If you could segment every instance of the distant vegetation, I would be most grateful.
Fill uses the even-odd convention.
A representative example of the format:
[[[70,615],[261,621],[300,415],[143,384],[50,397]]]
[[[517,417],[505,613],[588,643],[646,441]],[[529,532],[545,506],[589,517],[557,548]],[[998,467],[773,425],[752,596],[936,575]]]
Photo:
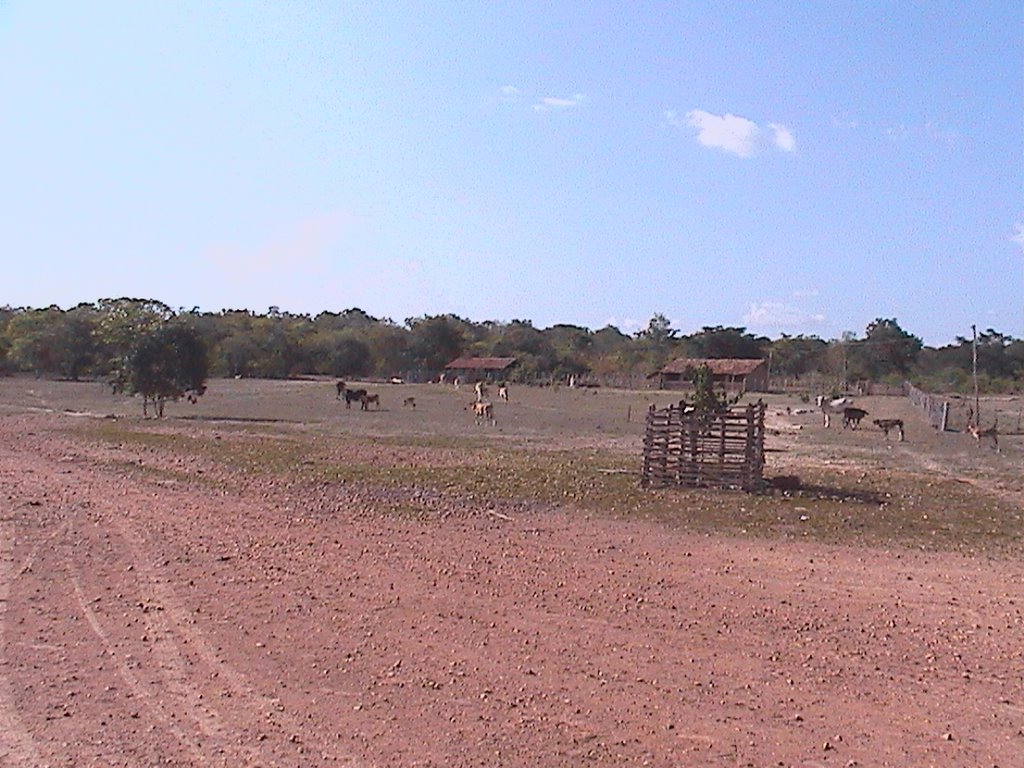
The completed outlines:
[[[81,304],[73,308],[0,308],[0,373],[25,372],[70,379],[101,377],[124,385],[134,363],[142,342],[167,325],[177,328],[175,340],[190,339],[190,355],[205,349],[210,375],[277,378],[305,375],[388,378],[396,375],[415,382],[432,378],[457,356],[515,356],[520,362],[510,374],[512,380],[527,382],[559,381],[569,376],[607,383],[635,383],[676,357],[769,358],[773,384],[838,389],[855,382],[900,383],[907,379],[931,391],[969,391],[972,387],[972,339],[958,337],[953,344],[937,348],[924,347],[920,338],[901,328],[896,319],[877,318],[866,327],[863,338],[851,333],[833,340],[801,335],[770,339],[737,327],[709,326],[691,335],[681,335],[662,314],[654,314],[646,328],[630,337],[611,325],[595,331],[565,323],[539,330],[528,320],[474,322],[454,315],[411,317],[401,323],[372,316],[358,308],[312,315],[285,313],[272,306],[264,315],[240,309],[217,312],[175,311],[156,300],[122,298]],[[1024,389],[1024,342],[989,328],[978,336],[979,384],[985,393]]]

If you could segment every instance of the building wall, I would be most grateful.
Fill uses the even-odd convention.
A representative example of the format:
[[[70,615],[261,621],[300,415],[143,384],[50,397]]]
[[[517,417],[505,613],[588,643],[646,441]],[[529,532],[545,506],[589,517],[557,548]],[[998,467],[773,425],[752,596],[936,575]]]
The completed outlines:
[[[768,374],[767,365],[763,363],[747,376],[713,375],[714,384],[716,388],[722,388],[729,392],[766,392],[768,388]],[[692,382],[683,379],[681,374],[673,374],[659,374],[659,388],[667,390],[689,390],[693,388]]]

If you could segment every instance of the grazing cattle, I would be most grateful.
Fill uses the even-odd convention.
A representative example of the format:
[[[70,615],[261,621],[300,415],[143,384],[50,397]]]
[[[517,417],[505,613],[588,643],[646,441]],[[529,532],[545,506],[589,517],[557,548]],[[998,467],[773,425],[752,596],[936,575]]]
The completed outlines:
[[[337,393],[336,395],[336,399],[340,399],[345,391],[347,387],[346,382],[338,380],[336,384],[336,389]]]
[[[976,425],[969,423],[966,430],[973,436],[980,446],[982,439],[992,439],[995,452],[1000,452],[998,440],[998,436],[997,419],[991,428],[982,430]]]
[[[473,410],[475,422],[478,426],[487,421],[493,426],[497,424],[494,416],[493,405],[487,401],[476,401],[468,405],[467,410]]]
[[[380,398],[378,393],[368,394],[364,392],[360,400],[361,404],[361,410],[367,410],[370,403],[375,404],[375,409],[379,410],[380,406]]]
[[[508,386],[504,382],[499,385],[498,390],[498,396],[502,401],[507,402],[508,400]]]
[[[854,431],[859,425],[861,420],[868,415],[867,411],[863,409],[855,407],[848,407],[843,409],[843,428],[850,428]]]
[[[818,406],[821,410],[823,415],[823,423],[826,428],[830,428],[831,419],[831,415],[836,414],[842,414],[846,408],[852,407],[853,403],[852,398],[843,397],[831,400],[826,400],[824,396],[818,396],[816,400]]]
[[[416,408],[416,402],[415,397],[406,397],[403,401],[403,407],[409,407]]]
[[[345,389],[343,393],[345,400],[347,409],[351,409],[351,402],[358,402],[362,403],[363,398],[366,396],[367,392],[365,389]]]
[[[877,426],[884,432],[884,436],[888,438],[889,432],[897,429],[901,443],[905,439],[904,426],[902,419],[874,419],[873,423]]]

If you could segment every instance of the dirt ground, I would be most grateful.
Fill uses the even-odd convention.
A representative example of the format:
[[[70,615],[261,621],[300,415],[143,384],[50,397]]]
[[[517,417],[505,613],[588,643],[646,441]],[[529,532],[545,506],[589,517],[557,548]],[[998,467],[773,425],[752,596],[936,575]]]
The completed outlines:
[[[497,404],[497,427],[476,426],[465,407],[473,394],[435,386],[379,386],[382,408],[364,413],[335,401],[332,382],[214,382],[198,405],[174,404],[163,421],[139,419],[140,404],[89,384],[0,379],[0,766],[1021,766],[1024,749],[1024,447],[1019,436],[1001,437],[1002,454],[959,434],[937,435],[901,398],[863,398],[871,417],[903,417],[908,441],[887,440],[874,428],[826,430],[797,398],[770,398],[769,473],[799,475],[820,490],[758,498],[738,493],[642,492],[634,478],[647,403],[667,404],[670,393],[512,389],[510,402]]]

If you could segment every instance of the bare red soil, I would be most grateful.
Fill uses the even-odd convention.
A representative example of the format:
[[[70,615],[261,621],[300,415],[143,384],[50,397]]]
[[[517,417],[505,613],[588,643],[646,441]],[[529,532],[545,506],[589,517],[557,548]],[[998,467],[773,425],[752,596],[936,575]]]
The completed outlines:
[[[696,535],[653,522],[615,520],[537,505],[450,504],[425,518],[380,511],[382,490],[353,484],[305,484],[297,478],[250,475],[192,454],[105,445],[70,427],[71,416],[21,413],[0,416],[0,766],[960,766],[1020,766],[1024,752],[1024,568],[1018,559]],[[196,423],[194,433],[210,436],[213,427]]]

